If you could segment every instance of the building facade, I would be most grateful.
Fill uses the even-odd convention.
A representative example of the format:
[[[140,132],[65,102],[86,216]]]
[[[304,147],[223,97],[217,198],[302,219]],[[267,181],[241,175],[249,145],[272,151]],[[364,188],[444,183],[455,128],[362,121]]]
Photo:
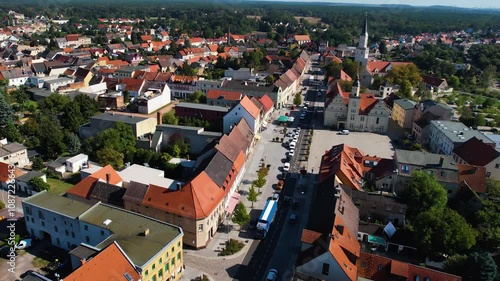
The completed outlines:
[[[412,129],[413,120],[415,105],[416,103],[410,100],[406,99],[397,99],[394,103],[391,114],[391,119],[393,119],[398,125],[404,129]]]

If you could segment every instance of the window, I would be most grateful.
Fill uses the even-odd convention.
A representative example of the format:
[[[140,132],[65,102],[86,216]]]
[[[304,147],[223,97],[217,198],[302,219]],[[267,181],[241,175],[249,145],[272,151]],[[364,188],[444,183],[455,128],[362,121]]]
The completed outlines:
[[[376,124],[379,124],[379,117],[377,117],[376,120]]]
[[[364,115],[363,117],[362,115],[360,118],[360,121],[364,121],[365,119]]]
[[[364,268],[366,267],[366,262],[363,261],[361,264],[361,267]]]
[[[41,224],[44,228],[45,226],[45,222],[43,221],[41,221]]]
[[[169,269],[169,263],[167,262],[164,267],[165,268],[165,272],[168,273]]]
[[[352,114],[350,120],[353,121],[355,120],[355,116],[353,115]]]
[[[148,276],[149,272],[147,269],[145,272],[145,276]]]
[[[32,209],[28,206],[26,206],[25,210],[26,208],[26,212],[28,215],[32,215],[31,210]]]
[[[60,245],[60,239],[58,238],[56,238],[56,242],[59,247]]]
[[[88,226],[86,225],[84,225],[84,230],[88,230]]]
[[[198,229],[199,232],[203,232],[203,224],[199,224]]]
[[[44,215],[39,209],[38,214],[38,215],[40,219],[44,219]]]
[[[181,246],[181,242],[179,241],[178,240],[177,246],[180,247]]]
[[[181,255],[180,251],[177,255],[177,260],[180,261],[181,259]]]
[[[54,231],[57,232],[58,232],[58,227],[56,226],[54,226]]]
[[[176,252],[175,251],[175,247],[172,247],[171,250],[172,253]]]
[[[155,270],[155,263],[153,263],[152,268],[152,270]]]
[[[327,263],[323,263],[322,269],[322,273],[323,275],[327,275],[328,277],[329,271],[329,264]]]
[[[407,174],[409,174],[410,168],[409,170],[409,166],[405,165],[402,165],[401,167],[402,173]]]
[[[102,236],[104,236],[104,231],[102,229],[100,232],[101,237]]]
[[[160,269],[158,273],[158,277],[161,278],[163,277],[163,269]]]
[[[69,231],[67,230],[65,230],[65,235],[68,236],[69,236]]]
[[[159,264],[160,264],[164,263],[162,262],[162,258],[159,259]]]
[[[495,168],[499,169],[500,168],[500,164],[495,164]]]
[[[71,234],[72,238],[75,238],[75,234],[72,230]]]
[[[171,260],[171,265],[174,266],[175,264],[175,260],[173,257]]]
[[[90,243],[90,241],[89,236],[87,236],[85,237],[86,243]]]

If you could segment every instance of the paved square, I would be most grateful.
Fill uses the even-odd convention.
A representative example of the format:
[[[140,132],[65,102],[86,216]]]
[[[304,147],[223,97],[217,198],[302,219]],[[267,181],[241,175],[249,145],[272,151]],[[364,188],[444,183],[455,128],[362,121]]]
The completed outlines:
[[[332,146],[344,143],[349,146],[359,149],[366,155],[376,156],[384,158],[392,158],[394,154],[394,149],[388,136],[373,133],[357,132],[350,132],[349,135],[338,135],[336,131],[317,129],[314,132],[311,148],[310,160],[309,167],[313,168],[316,172],[319,167],[322,155],[324,154],[326,150],[330,150]]]

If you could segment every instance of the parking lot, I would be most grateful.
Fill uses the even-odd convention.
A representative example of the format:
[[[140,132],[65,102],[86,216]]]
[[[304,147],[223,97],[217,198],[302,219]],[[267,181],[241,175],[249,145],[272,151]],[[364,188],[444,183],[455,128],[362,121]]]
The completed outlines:
[[[316,129],[314,132],[311,150],[310,161],[313,161],[313,166],[319,167],[322,155],[328,150],[332,149],[332,146],[344,143],[349,146],[361,150],[365,155],[378,156],[384,158],[391,158],[394,154],[394,149],[388,136],[373,133],[357,132],[350,132],[349,135],[338,135],[336,131]]]

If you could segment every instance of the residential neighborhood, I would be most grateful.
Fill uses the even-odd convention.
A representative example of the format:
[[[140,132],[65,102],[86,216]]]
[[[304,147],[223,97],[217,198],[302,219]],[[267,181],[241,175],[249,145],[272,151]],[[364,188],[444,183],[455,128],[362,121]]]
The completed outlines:
[[[274,2],[261,6],[255,3],[168,3],[164,8],[150,1],[117,4],[113,0],[109,3],[59,3],[29,7],[12,2],[0,11],[0,73],[0,280],[47,281],[74,280],[181,281],[278,281],[384,281],[397,280],[428,281],[494,281],[500,279],[500,221],[498,217],[500,194],[500,24],[497,10],[442,7],[402,7],[397,13],[377,6],[299,2],[301,12],[289,3]],[[454,10],[463,20],[444,16]]]

